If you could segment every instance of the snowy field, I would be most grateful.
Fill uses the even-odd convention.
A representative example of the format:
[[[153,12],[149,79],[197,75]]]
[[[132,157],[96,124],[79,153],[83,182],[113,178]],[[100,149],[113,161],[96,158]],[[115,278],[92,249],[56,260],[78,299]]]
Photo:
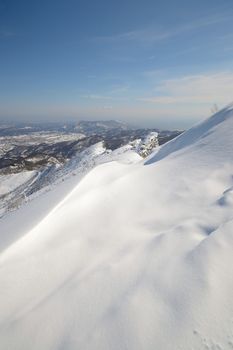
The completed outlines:
[[[101,164],[81,179],[74,176],[69,182],[58,184],[57,189],[46,194],[46,202],[52,204],[44,210],[42,197],[35,199],[32,206],[26,206],[6,217],[0,224],[0,230],[3,235],[0,258],[0,348],[6,350],[202,350],[233,350],[233,187],[233,106],[230,106],[160,148],[146,160],[142,160],[131,151],[122,153],[116,161]]]

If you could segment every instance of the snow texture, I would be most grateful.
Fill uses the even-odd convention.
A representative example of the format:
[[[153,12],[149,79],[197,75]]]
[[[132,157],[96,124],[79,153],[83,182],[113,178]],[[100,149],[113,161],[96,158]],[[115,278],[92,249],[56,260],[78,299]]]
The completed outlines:
[[[202,349],[223,350],[233,349],[233,197],[233,105],[228,107],[166,144],[146,160],[130,164],[115,161],[100,165],[90,172],[50,211],[30,229],[17,233],[17,224],[23,217],[14,213],[15,238],[12,230],[11,243],[2,248],[0,256],[0,349],[9,350],[86,350],[198,350]],[[29,221],[33,219],[33,209],[30,216],[23,218]],[[53,201],[53,191],[46,195]],[[11,214],[4,220],[13,220]]]

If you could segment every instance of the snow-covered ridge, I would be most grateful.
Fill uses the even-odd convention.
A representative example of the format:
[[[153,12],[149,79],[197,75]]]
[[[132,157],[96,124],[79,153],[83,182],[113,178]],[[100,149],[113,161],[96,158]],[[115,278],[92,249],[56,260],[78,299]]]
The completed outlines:
[[[233,213],[233,111],[231,105],[206,121],[196,126],[173,141],[163,146],[147,160],[132,164],[110,162],[100,165],[86,175],[60,203],[43,219],[36,226],[15,239],[0,254],[0,285],[4,286],[0,300],[0,343],[3,349],[95,350],[117,350],[121,349],[138,350],[181,350],[194,349],[229,350],[233,348],[233,304],[232,300],[233,280]]]
[[[139,138],[113,150],[107,149],[104,141],[96,142],[99,138],[94,135],[90,140],[77,134],[69,134],[65,135],[69,143],[64,143],[64,135],[54,134],[47,133],[43,134],[16,136],[14,141],[13,137],[6,137],[2,138],[10,149],[13,148],[12,154],[8,152],[2,163],[12,162],[13,165],[8,166],[2,169],[0,164],[0,218],[4,216],[10,211],[16,210],[26,203],[31,201],[54,188],[60,183],[70,179],[71,176],[76,176],[80,179],[89,171],[99,164],[112,161],[117,161],[129,163],[133,163],[140,160],[153,152],[154,149],[158,147],[158,132],[143,131],[147,136]],[[33,151],[28,150],[33,144]],[[52,147],[46,149],[47,143]],[[92,144],[93,140],[97,143]]]
[[[189,130],[169,142],[165,145],[161,149],[155,156],[151,155],[150,160],[146,160],[146,164],[160,160],[165,157],[174,152],[181,151],[185,148],[191,146],[189,147],[194,147],[198,142],[202,144],[204,143],[204,139],[211,133],[214,133],[216,128],[217,128],[216,132],[219,133],[221,128],[221,124],[229,119],[232,119],[233,104],[230,104],[225,108],[215,114],[203,122],[199,123],[193,127]],[[223,132],[226,133],[225,127],[225,123],[223,126]],[[220,138],[220,141],[224,142],[224,136],[222,135],[222,141]],[[228,131],[231,133],[231,130]]]

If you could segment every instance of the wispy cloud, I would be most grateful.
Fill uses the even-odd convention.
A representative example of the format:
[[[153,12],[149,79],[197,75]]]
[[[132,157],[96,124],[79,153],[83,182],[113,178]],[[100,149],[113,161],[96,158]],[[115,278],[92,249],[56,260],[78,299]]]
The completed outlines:
[[[109,43],[133,42],[150,43],[162,40],[167,38],[170,37],[171,33],[166,31],[162,32],[156,31],[152,29],[146,28],[147,29],[142,29],[129,31],[124,33],[117,34],[117,35],[101,37],[97,37],[96,40],[100,42]]]
[[[104,95],[94,94],[84,94],[86,95],[81,95],[80,97],[85,99],[96,100],[111,100],[114,98],[111,96]]]
[[[110,89],[110,94],[117,96],[115,95],[121,95],[127,93],[129,90],[129,85],[118,85],[120,84],[112,86],[111,91]]]
[[[16,36],[16,33],[12,31],[8,30],[0,30],[0,38],[10,38]]]
[[[205,27],[232,20],[233,18],[232,14],[226,13],[219,13],[221,14],[216,14],[202,17],[190,22],[188,22],[176,27],[167,29],[156,29],[153,27],[143,28],[121,33],[115,35],[107,36],[96,37],[95,41],[99,42],[112,44],[123,43],[136,43],[145,45],[149,45],[161,41],[186,33],[201,29]]]
[[[105,95],[95,94],[88,94],[80,95],[79,97],[82,99],[84,99],[96,101],[103,101],[107,100],[114,101],[121,101],[129,99],[126,96],[118,95],[120,92],[122,93],[127,90],[123,90],[121,91],[119,87],[119,90],[113,90],[108,92],[110,93]]]
[[[221,104],[226,104],[233,100],[233,72],[221,72],[217,73],[198,75],[186,76],[175,79],[164,80],[156,87],[154,96],[140,98],[141,101],[153,103],[161,105],[182,104],[211,104],[216,103]]]
[[[89,93],[80,95],[79,97],[83,99],[96,100],[104,101],[105,100],[117,100],[115,101],[122,100],[126,100],[127,98],[127,96],[126,95],[129,90],[129,85],[123,84],[115,84],[111,86],[110,85],[107,92],[106,90],[103,94],[93,93]]]

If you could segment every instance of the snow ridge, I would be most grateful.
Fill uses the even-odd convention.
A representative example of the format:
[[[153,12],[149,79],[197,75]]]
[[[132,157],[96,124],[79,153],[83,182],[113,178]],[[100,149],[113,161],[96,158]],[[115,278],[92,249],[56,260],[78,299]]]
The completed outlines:
[[[232,117],[233,103],[232,103],[203,122],[198,123],[198,124],[176,138],[172,140],[162,147],[158,153],[156,150],[156,154],[149,157],[145,164],[149,164],[162,159],[167,156],[171,153],[179,151],[188,146],[193,146],[197,142],[204,138],[216,128],[220,124]]]

